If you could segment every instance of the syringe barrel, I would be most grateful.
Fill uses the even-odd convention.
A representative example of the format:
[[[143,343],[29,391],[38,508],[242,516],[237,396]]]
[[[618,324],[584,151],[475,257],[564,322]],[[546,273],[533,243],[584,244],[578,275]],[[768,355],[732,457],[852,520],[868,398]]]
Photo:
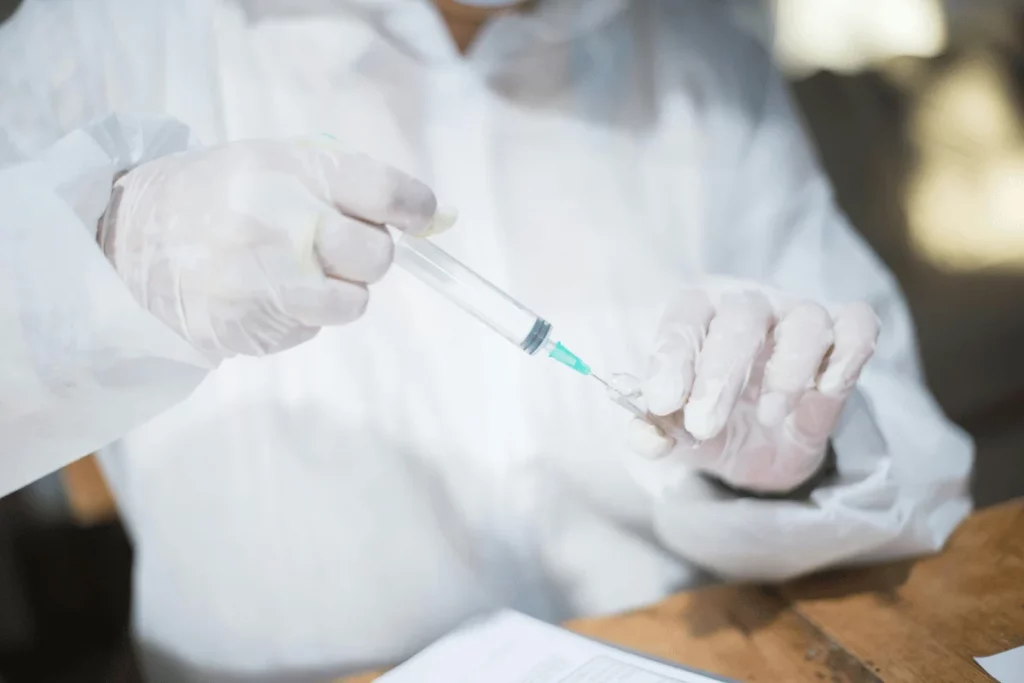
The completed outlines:
[[[523,306],[440,248],[428,240],[395,231],[395,263],[454,302],[502,336],[532,355],[547,341],[551,326],[545,320]]]

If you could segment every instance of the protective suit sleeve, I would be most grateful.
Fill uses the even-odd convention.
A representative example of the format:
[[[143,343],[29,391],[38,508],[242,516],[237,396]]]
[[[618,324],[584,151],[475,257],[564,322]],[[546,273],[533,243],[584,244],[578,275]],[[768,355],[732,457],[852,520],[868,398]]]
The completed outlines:
[[[209,363],[190,345],[137,304],[96,243],[96,225],[106,208],[115,175],[147,160],[185,149],[189,141],[188,128],[172,120],[110,117],[70,133],[31,158],[19,159],[5,124],[0,133],[0,221],[0,496],[107,444],[190,393],[209,370]]]
[[[802,500],[753,498],[725,489],[690,471],[656,493],[654,529],[668,549],[726,578],[751,580],[779,580],[830,566],[890,559],[937,550],[971,507],[967,487],[974,449],[970,438],[946,418],[924,384],[918,364],[914,332],[908,309],[892,275],[857,235],[835,205],[829,183],[820,168],[788,96],[787,87],[762,49],[724,23],[710,29],[705,22],[692,42],[702,46],[708,67],[706,128],[716,159],[709,174],[709,224],[703,229],[728,235],[704,239],[705,257],[715,274],[754,281],[828,305],[862,301],[871,305],[882,321],[875,356],[869,361],[832,434],[837,470]]]

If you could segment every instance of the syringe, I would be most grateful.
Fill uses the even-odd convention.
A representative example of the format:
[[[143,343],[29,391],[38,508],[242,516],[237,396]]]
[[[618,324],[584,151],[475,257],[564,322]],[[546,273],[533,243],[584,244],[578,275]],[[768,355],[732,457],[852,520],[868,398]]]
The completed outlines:
[[[552,326],[548,321],[534,313],[440,248],[429,240],[393,230],[395,241],[395,263],[430,286],[525,352],[530,355],[544,354],[582,375],[591,377],[603,385],[616,403],[643,419],[648,419],[649,415],[628,396],[617,390],[613,385],[594,373],[591,367],[559,341],[552,339]]]

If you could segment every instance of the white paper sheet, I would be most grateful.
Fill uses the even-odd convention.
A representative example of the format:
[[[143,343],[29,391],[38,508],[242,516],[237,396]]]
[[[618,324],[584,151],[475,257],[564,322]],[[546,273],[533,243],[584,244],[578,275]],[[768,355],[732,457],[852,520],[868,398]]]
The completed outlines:
[[[720,683],[721,679],[716,679],[643,658],[596,642],[512,611],[503,611],[469,625],[444,638],[380,679],[380,683],[475,683],[482,681],[490,683]]]
[[[1024,683],[1024,645],[992,656],[975,658],[979,665],[992,677],[1001,683]]]

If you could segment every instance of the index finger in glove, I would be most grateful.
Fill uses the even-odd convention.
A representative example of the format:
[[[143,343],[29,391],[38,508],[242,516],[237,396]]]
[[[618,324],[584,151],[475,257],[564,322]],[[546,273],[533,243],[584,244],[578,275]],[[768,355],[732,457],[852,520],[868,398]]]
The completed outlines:
[[[371,223],[386,224],[413,234],[420,234],[427,231],[437,210],[437,203],[434,193],[423,183],[391,166],[378,162],[364,155],[348,153],[332,149],[319,150],[317,160],[327,188],[327,200],[336,205],[341,212]]]
[[[846,306],[836,315],[833,327],[834,335],[834,347],[823,372],[817,383],[820,393],[831,396],[845,396],[856,382],[864,366],[873,354],[880,331],[880,320],[873,310],[867,304],[859,303]]]
[[[314,246],[325,273],[331,277],[371,284],[378,281],[385,273],[393,260],[394,242],[385,228],[330,210],[320,214],[314,239]]]
[[[707,294],[700,290],[688,290],[681,293],[667,308],[660,323],[657,335],[655,350],[651,358],[647,378],[643,385],[643,394],[650,412],[656,415],[668,415],[681,409],[689,396],[694,382],[696,361],[714,314],[714,308]]]
[[[696,377],[690,399],[684,409],[684,427],[694,438],[701,440],[711,439],[721,432],[733,410],[747,381],[758,354],[761,350],[773,321],[772,309],[766,297],[757,291],[724,294],[711,325],[697,362]]]
[[[311,277],[307,280],[288,288],[280,293],[279,302],[282,312],[304,325],[315,328],[330,325],[342,325],[353,321],[362,316],[366,309],[370,297],[366,285],[321,277]]]
[[[773,426],[780,423],[796,406],[808,387],[813,387],[815,378],[833,341],[832,321],[826,310],[820,305],[808,301],[796,306],[782,317],[773,330],[774,348],[765,368],[762,391],[757,408],[759,421],[766,426]]]

